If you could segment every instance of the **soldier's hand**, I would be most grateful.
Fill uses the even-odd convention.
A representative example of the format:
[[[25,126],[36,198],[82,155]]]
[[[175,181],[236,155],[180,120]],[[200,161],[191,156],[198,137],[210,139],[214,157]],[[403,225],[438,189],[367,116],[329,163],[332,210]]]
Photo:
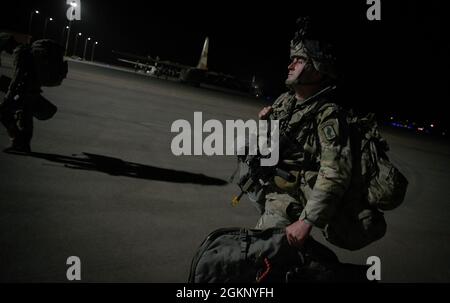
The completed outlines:
[[[264,120],[268,118],[268,116],[272,111],[272,107],[270,106],[266,106],[268,107],[264,107],[258,114],[258,118],[261,120]]]
[[[286,233],[287,239],[290,245],[294,247],[301,248],[309,235],[311,231],[312,227],[312,225],[304,221],[300,220],[299,220],[286,227]]]

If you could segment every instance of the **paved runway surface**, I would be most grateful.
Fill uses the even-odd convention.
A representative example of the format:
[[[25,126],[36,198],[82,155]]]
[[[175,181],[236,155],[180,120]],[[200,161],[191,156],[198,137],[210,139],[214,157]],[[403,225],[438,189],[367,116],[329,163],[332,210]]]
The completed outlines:
[[[230,199],[237,191],[237,187],[227,182],[236,165],[235,158],[230,156],[174,156],[169,146],[175,134],[170,132],[172,122],[178,119],[193,121],[193,111],[202,111],[205,119],[253,119],[262,105],[251,99],[175,83],[102,67],[70,62],[68,79],[58,88],[44,88],[44,95],[60,108],[53,120],[36,122],[32,147],[35,154],[28,156],[0,153],[0,280],[35,282],[66,281],[66,258],[78,255],[82,264],[82,282],[186,282],[191,259],[198,246],[208,233],[217,228],[234,226],[253,227],[258,217],[257,211],[244,199],[238,207],[230,207]],[[350,252],[332,247],[343,262],[363,264],[369,256],[379,256],[381,260],[381,279],[386,282],[450,282],[450,149],[449,144],[386,129],[384,134],[391,146],[390,156],[409,179],[410,184],[405,203],[393,212],[387,212],[388,232],[383,239],[357,252]],[[0,127],[0,146],[5,147],[9,144],[5,129]],[[1,73],[11,73],[10,69],[1,67]]]

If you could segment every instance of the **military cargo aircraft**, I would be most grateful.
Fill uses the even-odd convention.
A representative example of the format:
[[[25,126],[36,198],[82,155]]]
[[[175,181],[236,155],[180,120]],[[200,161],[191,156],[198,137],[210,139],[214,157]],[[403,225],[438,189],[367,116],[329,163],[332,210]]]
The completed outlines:
[[[209,38],[206,36],[203,47],[197,66],[190,66],[174,62],[162,60],[158,57],[154,58],[150,56],[142,56],[115,51],[112,52],[118,56],[117,60],[134,66],[134,69],[159,77],[169,78],[174,78],[180,81],[197,87],[202,84],[216,86],[251,94],[256,94],[261,95],[261,89],[256,84],[254,78],[250,81],[243,80],[231,75],[218,72],[210,71],[207,66],[209,43]]]

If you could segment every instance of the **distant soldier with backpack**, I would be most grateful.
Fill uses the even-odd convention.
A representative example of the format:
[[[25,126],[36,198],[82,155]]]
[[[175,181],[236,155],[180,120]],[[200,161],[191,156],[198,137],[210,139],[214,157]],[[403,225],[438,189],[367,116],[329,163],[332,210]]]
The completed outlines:
[[[4,100],[0,105],[0,120],[6,128],[12,142],[11,146],[4,151],[31,152],[30,143],[33,132],[33,116],[41,120],[46,120],[52,117],[56,111],[56,107],[43,97],[41,95],[41,86],[57,86],[61,84],[67,73],[67,62],[63,60],[63,48],[54,41],[47,39],[34,41],[31,45],[27,44],[18,46],[14,51],[14,73],[6,92]]]
[[[382,211],[394,208],[402,202],[406,192],[407,182],[403,176],[389,161],[386,155],[387,145],[378,132],[376,122],[373,116],[357,117],[346,111],[336,103],[334,93],[337,76],[335,52],[332,43],[326,40],[310,18],[299,18],[297,21],[299,28],[291,42],[290,62],[286,83],[290,90],[279,97],[272,106],[263,108],[259,114],[259,119],[279,120],[280,130],[280,159],[277,168],[289,174],[290,178],[275,174],[269,179],[257,173],[263,168],[253,168],[248,157],[241,161],[248,165],[248,174],[241,176],[239,184],[243,192],[247,192],[252,200],[257,202],[262,214],[257,224],[256,229],[265,229],[277,227],[286,227],[286,234],[289,244],[295,247],[302,247],[307,240],[313,227],[320,228],[327,240],[337,246],[351,250],[359,249],[383,237],[386,230],[386,224]],[[249,179],[257,186],[249,186]]]

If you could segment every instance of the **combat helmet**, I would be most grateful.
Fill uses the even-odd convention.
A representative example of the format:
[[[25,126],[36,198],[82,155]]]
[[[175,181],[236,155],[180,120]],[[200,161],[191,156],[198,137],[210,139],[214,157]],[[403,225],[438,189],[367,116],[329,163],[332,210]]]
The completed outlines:
[[[333,79],[337,79],[336,58],[334,48],[331,42],[327,41],[323,35],[318,29],[317,25],[314,25],[310,17],[301,17],[297,19],[297,30],[293,38],[290,43],[290,57],[303,57],[310,60],[316,70]]]

